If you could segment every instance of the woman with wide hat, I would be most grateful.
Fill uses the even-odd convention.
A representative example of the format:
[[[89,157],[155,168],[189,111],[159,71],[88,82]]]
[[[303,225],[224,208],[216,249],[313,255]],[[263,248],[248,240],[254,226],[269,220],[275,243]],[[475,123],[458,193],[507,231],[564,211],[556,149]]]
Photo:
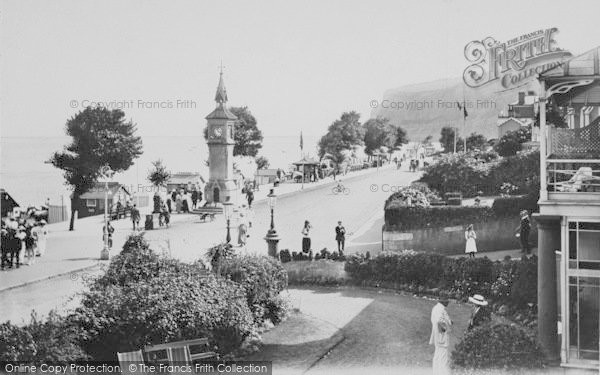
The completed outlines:
[[[469,325],[467,329],[470,330],[482,324],[491,319],[491,315],[487,307],[489,302],[480,294],[476,294],[468,298],[469,302],[473,304],[474,308],[473,312],[469,321]]]

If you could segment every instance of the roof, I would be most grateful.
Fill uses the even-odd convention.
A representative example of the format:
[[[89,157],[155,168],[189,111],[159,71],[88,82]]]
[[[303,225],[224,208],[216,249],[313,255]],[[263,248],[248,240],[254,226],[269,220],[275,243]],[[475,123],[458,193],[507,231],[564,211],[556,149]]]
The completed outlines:
[[[256,172],[256,176],[277,176],[278,169],[258,169]]]
[[[599,62],[600,46],[598,46],[582,54],[569,59],[559,66],[552,68],[540,73],[539,78],[541,80],[566,77],[593,76],[600,76],[600,66]]]
[[[214,111],[209,114],[205,119],[220,119],[237,120],[237,117],[227,108],[226,104],[228,99],[224,82],[223,78],[223,74],[221,71],[217,90],[215,96],[215,101],[217,102],[217,106]]]
[[[207,116],[206,115],[205,119],[220,119],[237,120],[237,117],[223,104],[219,104],[216,109]]]
[[[296,162],[295,162],[291,164],[298,165],[318,165],[319,163],[320,162],[312,158],[303,157],[302,159]]]
[[[2,188],[1,190],[0,188],[0,192],[2,203],[2,205],[6,205],[7,204],[13,207],[20,207],[18,203],[14,200],[6,190]]]
[[[105,199],[105,194],[106,184],[103,182],[97,182],[94,186],[85,193],[80,196],[81,199]],[[123,185],[118,182],[108,182],[108,186],[109,196],[114,196],[121,188],[127,195],[131,195],[124,185]]]
[[[171,174],[170,178],[167,183],[170,184],[186,184],[189,182],[195,182],[198,180],[205,182],[200,174],[201,173],[187,172],[181,172],[177,173]]]
[[[499,121],[497,125],[497,126],[501,126],[505,124],[510,121],[512,121],[516,122],[521,126],[528,126],[530,122],[526,121],[522,121],[528,119],[521,119],[513,117],[507,117],[509,118],[504,118],[503,117],[504,121]]]

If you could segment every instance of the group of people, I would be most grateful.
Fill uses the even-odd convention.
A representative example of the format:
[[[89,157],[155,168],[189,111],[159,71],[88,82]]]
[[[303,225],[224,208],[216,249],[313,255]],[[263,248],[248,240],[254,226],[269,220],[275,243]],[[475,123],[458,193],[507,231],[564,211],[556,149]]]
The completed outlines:
[[[338,224],[335,228],[335,239],[337,243],[337,247],[339,255],[343,255],[345,248],[346,228],[342,225],[342,221],[338,221]],[[308,253],[312,250],[311,245],[311,240],[310,233],[312,226],[308,220],[305,220],[304,225],[301,231],[302,237],[302,253]]]
[[[178,190],[174,190],[167,196],[166,203],[167,210],[171,213],[174,211],[177,213],[188,213],[191,209],[195,209],[202,200],[202,192],[197,189],[193,189],[190,191],[186,188],[182,188]],[[190,200],[191,202],[191,208],[190,207]]]
[[[521,252],[524,254],[531,254],[531,250],[529,242],[529,236],[531,229],[531,223],[528,211],[526,210],[520,210],[520,225],[515,229],[516,233],[515,236],[520,239],[521,247]],[[473,224],[469,224],[464,233],[466,243],[465,248],[465,252],[470,258],[474,258],[477,251],[477,247],[476,243],[477,235],[473,228]]]
[[[36,257],[40,257],[45,255],[48,232],[46,226],[47,222],[43,219],[38,221],[30,218],[7,218],[2,220],[1,233],[1,261],[0,270],[18,268],[22,265],[34,265]]]
[[[433,308],[431,314],[431,319],[432,329],[429,343],[435,347],[433,362],[433,373],[437,375],[451,374],[450,365],[451,360],[450,351],[450,339],[453,323],[446,309],[449,304],[449,299],[445,297],[440,297],[437,303]],[[488,308],[488,302],[485,297],[479,294],[475,294],[467,300],[474,306],[468,324],[467,330],[471,330],[483,324],[491,319],[491,312]]]

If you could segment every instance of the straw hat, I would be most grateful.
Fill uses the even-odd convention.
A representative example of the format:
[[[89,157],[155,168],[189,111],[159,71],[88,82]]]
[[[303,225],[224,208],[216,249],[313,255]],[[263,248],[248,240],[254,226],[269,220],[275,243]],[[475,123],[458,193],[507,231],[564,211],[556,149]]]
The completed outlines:
[[[469,297],[468,299],[471,303],[482,306],[487,306],[488,304],[488,303],[482,295],[476,294],[472,297]]]

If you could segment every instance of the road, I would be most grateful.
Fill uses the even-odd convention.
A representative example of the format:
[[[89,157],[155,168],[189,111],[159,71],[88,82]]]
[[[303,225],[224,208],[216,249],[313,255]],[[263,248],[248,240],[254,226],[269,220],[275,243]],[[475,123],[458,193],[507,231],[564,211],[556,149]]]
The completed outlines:
[[[331,192],[332,185],[327,185],[284,196],[278,199],[275,209],[275,226],[281,238],[280,249],[301,250],[301,230],[305,219],[314,225],[311,233],[313,249],[318,251],[326,246],[330,250],[336,248],[334,229],[338,220],[342,221],[348,232],[346,253],[380,250],[381,227],[384,202],[395,187],[407,184],[419,176],[413,173],[391,169],[382,169],[377,172],[341,180],[350,191],[349,195],[336,195]],[[30,310],[34,309],[40,314],[47,314],[53,307],[63,311],[76,304],[69,298],[84,287],[81,279],[93,271],[72,272],[65,276],[46,280],[26,286],[0,292],[0,300],[11,301],[0,308],[0,320],[10,319],[16,321],[27,318]],[[183,260],[195,260],[203,257],[209,246],[225,239],[226,227],[223,216],[218,216],[213,222],[203,223],[194,215],[175,215],[175,220],[171,227],[146,232],[145,236],[155,248]],[[255,217],[246,248],[237,248],[239,252],[266,254],[267,248],[264,238],[270,223],[270,211],[266,202],[259,202],[254,207]],[[68,245],[69,261],[77,262],[91,259],[90,253],[83,253],[74,245]],[[129,221],[121,221],[116,224],[117,230],[115,237],[121,240],[130,232]],[[76,232],[55,233],[52,241],[57,241],[65,236],[75,237],[84,235]],[[54,263],[33,266],[41,273]],[[237,241],[237,230],[232,229],[233,242]],[[22,271],[14,270],[11,274]]]

